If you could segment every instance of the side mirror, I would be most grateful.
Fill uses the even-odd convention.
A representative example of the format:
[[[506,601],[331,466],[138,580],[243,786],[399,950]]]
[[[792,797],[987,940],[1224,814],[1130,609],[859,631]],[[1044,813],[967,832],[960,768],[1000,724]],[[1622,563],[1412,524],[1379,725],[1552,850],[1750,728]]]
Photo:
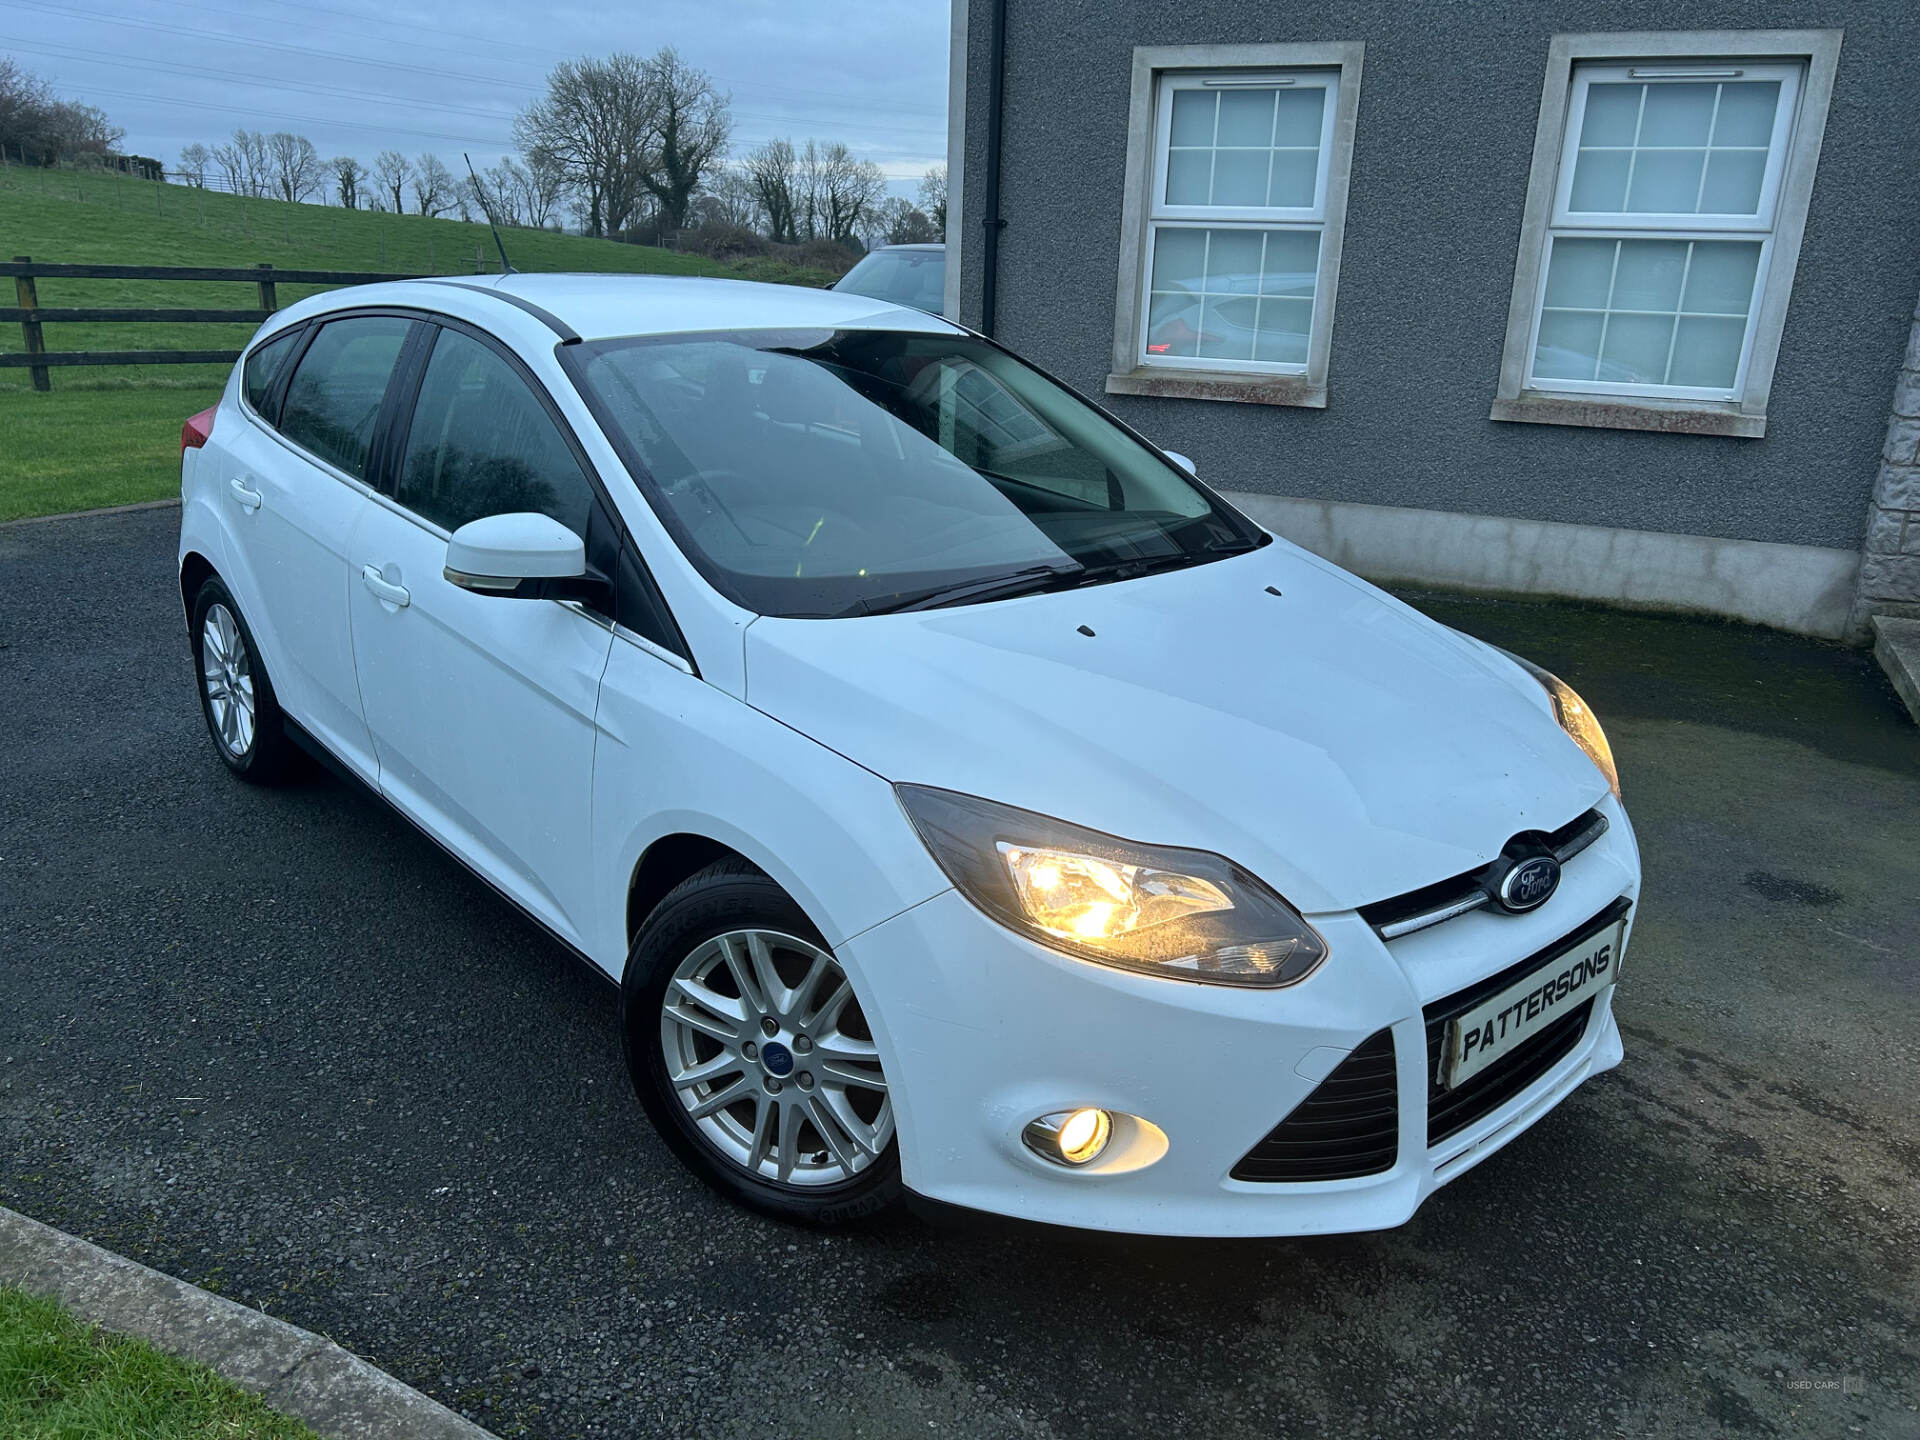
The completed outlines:
[[[589,579],[583,541],[575,533],[547,515],[530,511],[486,516],[461,526],[448,540],[444,578],[460,588],[487,594],[530,597],[560,594],[571,587],[549,583]]]
[[[1197,477],[1197,470],[1193,461],[1181,452],[1165,451],[1166,457],[1191,476]]]

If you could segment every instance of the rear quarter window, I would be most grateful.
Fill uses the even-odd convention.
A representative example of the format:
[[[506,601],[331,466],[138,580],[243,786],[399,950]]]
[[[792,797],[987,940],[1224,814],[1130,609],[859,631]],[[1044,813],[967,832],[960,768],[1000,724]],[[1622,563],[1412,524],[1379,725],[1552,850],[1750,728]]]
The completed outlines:
[[[296,339],[301,332],[301,327],[296,327],[256,347],[246,358],[243,368],[242,381],[243,394],[247,404],[264,418],[271,420],[267,405],[276,379],[291,353]]]

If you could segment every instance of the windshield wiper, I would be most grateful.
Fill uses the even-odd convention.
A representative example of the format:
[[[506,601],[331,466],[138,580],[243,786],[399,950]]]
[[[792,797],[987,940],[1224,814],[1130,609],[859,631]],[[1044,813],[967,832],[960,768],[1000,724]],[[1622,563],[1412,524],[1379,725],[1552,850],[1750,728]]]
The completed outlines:
[[[1265,544],[1264,539],[1234,539],[1212,541],[1198,549],[1151,557],[1143,557],[1109,562],[1102,565],[1086,567],[1079,577],[1078,584],[1090,584],[1137,578],[1144,575],[1182,568],[1258,549]]]
[[[1074,564],[1033,566],[996,576],[932,587],[922,590],[859,600],[834,614],[833,618],[911,611],[1004,598],[1056,588],[1064,583],[1076,581],[1085,573],[1085,566]]]

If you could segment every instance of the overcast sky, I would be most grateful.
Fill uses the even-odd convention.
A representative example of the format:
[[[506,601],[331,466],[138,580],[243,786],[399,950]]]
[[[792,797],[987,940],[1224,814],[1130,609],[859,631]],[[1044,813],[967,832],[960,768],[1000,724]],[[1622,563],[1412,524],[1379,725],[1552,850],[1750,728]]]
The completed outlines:
[[[945,158],[948,7],[944,0],[873,0],[856,6],[824,0],[648,0],[594,4],[565,0],[464,0],[457,6],[404,0],[0,0],[0,51],[50,82],[61,96],[99,105],[126,131],[125,148],[174,164],[181,146],[195,140],[214,144],[238,127],[305,133],[325,157],[347,152],[368,163],[380,149],[436,152],[457,169],[463,148],[483,167],[511,150],[512,115],[540,93],[544,75],[558,60],[625,50],[645,55],[669,43],[731,95],[736,155],[769,137],[840,139],[899,183]]]

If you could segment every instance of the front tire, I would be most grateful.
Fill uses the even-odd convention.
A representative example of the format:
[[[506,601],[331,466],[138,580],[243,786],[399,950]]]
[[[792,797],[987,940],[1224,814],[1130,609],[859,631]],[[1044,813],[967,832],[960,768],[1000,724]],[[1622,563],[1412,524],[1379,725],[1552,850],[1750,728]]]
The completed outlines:
[[[627,1061],[638,1094],[655,1127],[680,1158],[715,1190],[757,1211],[788,1222],[828,1228],[859,1221],[893,1207],[903,1194],[891,1101],[873,1037],[845,973],[797,904],[769,876],[736,859],[706,868],[671,891],[642,926],[631,950],[622,992]]]
[[[257,647],[230,592],[218,578],[208,578],[195,597],[192,626],[192,648],[203,714],[217,753],[232,772],[251,783],[270,784],[287,774],[293,749],[285,733],[280,710]]]

